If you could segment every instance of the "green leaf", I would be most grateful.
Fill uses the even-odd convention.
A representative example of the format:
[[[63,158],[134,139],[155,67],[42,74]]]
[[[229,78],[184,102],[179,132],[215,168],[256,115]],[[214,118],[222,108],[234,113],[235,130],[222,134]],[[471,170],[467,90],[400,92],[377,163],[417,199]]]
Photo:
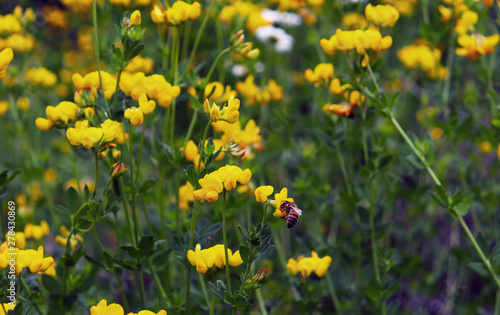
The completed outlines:
[[[482,262],[473,262],[468,264],[469,267],[484,277],[486,277],[488,276],[488,272],[485,266]]]
[[[433,199],[441,206],[445,208],[448,208],[449,204],[449,198],[448,194],[446,190],[443,186],[439,185],[436,185],[433,193],[432,194]]]
[[[249,263],[252,261],[252,256],[251,251],[249,247],[244,245],[240,245],[239,248],[240,255],[243,261],[244,262],[248,264]]]
[[[157,183],[158,179],[149,179],[145,181],[139,186],[138,192],[139,194],[143,193],[153,186]]]
[[[473,201],[473,197],[472,196],[468,196],[470,197],[467,197],[460,203],[456,206],[456,212],[461,216],[465,216],[468,212]]]
[[[123,259],[119,258],[121,259],[114,259],[114,261],[115,263],[128,269],[135,270],[139,269],[138,268],[137,264],[134,260],[128,259]]]
[[[61,205],[53,205],[53,208],[63,222],[70,222],[71,220],[71,218],[69,210],[65,207]]]
[[[224,296],[222,291],[219,288],[215,287],[215,285],[211,282],[208,283],[210,288],[214,294],[214,295],[218,297],[222,300],[224,300]]]
[[[79,198],[78,193],[73,187],[70,187],[66,192],[65,199],[67,207],[68,208],[70,212],[74,212],[76,209],[79,202]]]
[[[198,181],[198,176],[196,171],[193,165],[189,165],[187,169],[184,170],[186,177],[187,181],[196,189],[199,186]]]
[[[40,277],[42,277],[42,283],[45,288],[49,291],[53,293],[57,292],[61,292],[61,287],[62,289],[61,283],[55,278],[49,275],[45,274],[44,274]]]
[[[85,232],[92,226],[92,222],[88,220],[81,218],[80,218],[76,221],[75,228],[78,232]]]

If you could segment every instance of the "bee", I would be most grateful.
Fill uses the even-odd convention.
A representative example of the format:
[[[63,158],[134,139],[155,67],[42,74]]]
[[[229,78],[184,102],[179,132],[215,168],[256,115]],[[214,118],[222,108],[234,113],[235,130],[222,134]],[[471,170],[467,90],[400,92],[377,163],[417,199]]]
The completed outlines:
[[[284,201],[280,207],[280,211],[284,211],[288,214],[284,218],[285,222],[286,220],[286,225],[289,229],[293,227],[297,224],[299,218],[302,214],[302,210],[298,208],[296,204],[292,202],[286,201],[285,202]]]

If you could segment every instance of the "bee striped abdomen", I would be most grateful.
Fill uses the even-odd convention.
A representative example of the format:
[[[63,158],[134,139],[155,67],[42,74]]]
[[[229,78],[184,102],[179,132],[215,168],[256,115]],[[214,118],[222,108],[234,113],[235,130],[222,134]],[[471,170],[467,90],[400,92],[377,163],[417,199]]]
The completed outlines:
[[[287,216],[286,219],[286,225],[289,229],[295,226],[298,221],[298,217],[299,217],[298,213],[292,210]]]

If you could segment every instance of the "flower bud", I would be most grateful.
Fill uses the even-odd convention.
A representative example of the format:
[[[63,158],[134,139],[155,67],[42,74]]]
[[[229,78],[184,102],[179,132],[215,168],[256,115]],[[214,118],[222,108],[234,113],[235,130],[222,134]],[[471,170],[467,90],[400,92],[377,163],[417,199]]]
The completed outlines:
[[[227,148],[228,153],[233,157],[237,158],[241,158],[245,155],[246,151],[245,149],[241,149],[238,144],[234,143]]]
[[[112,167],[111,177],[113,178],[117,178],[121,176],[125,173],[126,169],[126,167],[124,163],[122,162],[116,162]]]
[[[83,87],[85,88],[78,89],[74,94],[74,100],[76,104],[80,107],[94,107],[96,103],[97,97],[97,91],[95,87]]]
[[[135,10],[131,15],[130,20],[130,25],[133,26],[139,26],[141,23],[141,14],[139,10]]]

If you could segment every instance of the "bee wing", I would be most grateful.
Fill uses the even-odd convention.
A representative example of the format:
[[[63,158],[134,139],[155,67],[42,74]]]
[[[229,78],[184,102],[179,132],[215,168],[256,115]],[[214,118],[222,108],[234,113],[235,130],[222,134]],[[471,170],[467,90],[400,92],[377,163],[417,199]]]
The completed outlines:
[[[297,215],[301,216],[302,214],[302,210],[297,207],[293,207],[293,209],[297,214]]]

